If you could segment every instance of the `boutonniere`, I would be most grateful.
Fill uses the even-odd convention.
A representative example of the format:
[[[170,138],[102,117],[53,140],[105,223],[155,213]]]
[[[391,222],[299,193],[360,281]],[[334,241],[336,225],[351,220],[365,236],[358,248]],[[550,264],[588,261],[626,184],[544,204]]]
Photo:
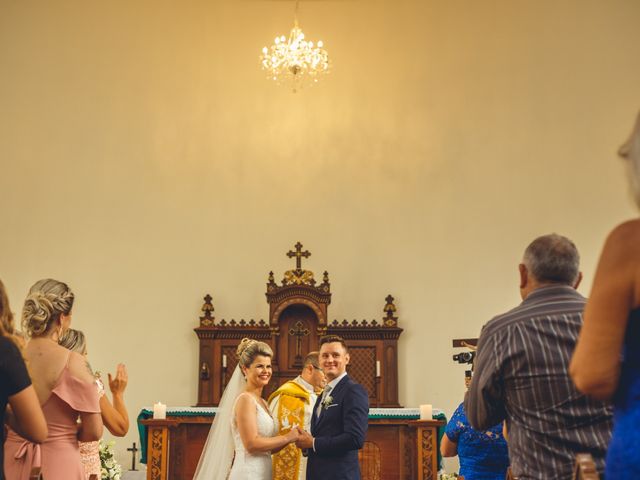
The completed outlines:
[[[323,409],[326,410],[328,409],[331,404],[332,404],[333,400],[332,396],[328,395],[327,395],[322,402]]]

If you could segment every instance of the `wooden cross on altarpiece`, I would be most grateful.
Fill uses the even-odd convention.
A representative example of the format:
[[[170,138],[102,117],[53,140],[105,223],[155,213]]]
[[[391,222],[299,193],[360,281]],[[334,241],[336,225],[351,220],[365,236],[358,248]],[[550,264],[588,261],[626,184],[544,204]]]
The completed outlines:
[[[298,320],[295,325],[295,329],[293,328],[289,329],[289,336],[296,336],[296,348],[295,365],[301,365],[302,361],[302,338],[310,334],[309,328],[304,328],[304,324]]]
[[[312,255],[308,250],[303,252],[302,250],[303,246],[299,241],[294,246],[296,250],[287,252],[287,256],[290,258],[296,257],[296,269],[298,272],[301,271],[301,257],[308,258]]]
[[[308,336],[310,332],[301,321],[297,321],[294,328],[289,329],[289,336],[296,336],[296,354],[294,364],[298,366],[302,366],[302,341],[303,337]],[[303,245],[299,241],[294,245],[295,251],[291,250],[285,254],[290,258],[296,257],[296,272],[299,276],[302,272],[302,258],[309,258],[312,254],[307,250],[302,252]]]

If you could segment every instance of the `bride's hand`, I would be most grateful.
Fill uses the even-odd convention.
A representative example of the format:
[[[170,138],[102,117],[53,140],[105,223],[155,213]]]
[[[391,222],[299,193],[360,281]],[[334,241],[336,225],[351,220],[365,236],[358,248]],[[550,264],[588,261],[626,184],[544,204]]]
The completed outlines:
[[[286,438],[289,444],[297,441],[300,435],[300,433],[297,426],[295,426],[286,434]]]

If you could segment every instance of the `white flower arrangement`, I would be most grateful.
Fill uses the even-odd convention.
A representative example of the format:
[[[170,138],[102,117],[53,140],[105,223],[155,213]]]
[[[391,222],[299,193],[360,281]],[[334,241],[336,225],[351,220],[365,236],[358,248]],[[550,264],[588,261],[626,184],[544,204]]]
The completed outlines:
[[[101,480],[120,480],[122,473],[122,468],[115,459],[113,449],[115,442],[113,441],[106,442],[100,439],[99,446],[99,453],[101,465]]]
[[[458,478],[458,474],[454,473],[450,473],[440,472],[438,476],[438,480],[455,480]]]

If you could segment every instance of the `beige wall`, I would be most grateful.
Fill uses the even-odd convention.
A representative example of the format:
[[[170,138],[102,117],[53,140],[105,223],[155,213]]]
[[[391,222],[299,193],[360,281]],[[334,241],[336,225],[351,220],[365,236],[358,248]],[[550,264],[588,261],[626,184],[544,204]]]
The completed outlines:
[[[573,237],[583,254],[586,295],[605,233],[616,223],[634,214],[615,150],[629,130],[640,103],[640,22],[640,1],[302,1],[300,24],[311,39],[323,38],[333,60],[333,74],[316,88],[295,95],[266,81],[256,59],[262,46],[292,26],[292,1],[5,1],[0,2],[0,203],[2,207],[0,273],[17,312],[30,284],[47,275],[69,282],[78,296],[72,324],[88,333],[90,358],[95,368],[109,372],[121,360],[131,371],[127,402],[133,419],[141,407],[160,400],[171,405],[190,405],[196,401],[197,340],[193,332],[204,293],[213,293],[217,318],[265,318],[265,275],[272,268],[279,277],[291,262],[283,255],[297,239],[314,252],[307,264],[314,271],[330,270],[334,295],[330,318],[380,319],[386,293],[395,295],[402,325],[400,395],[404,406],[432,403],[451,413],[463,395],[463,367],[452,364],[451,338],[477,335],[488,318],[518,303],[516,265],[526,244],[536,235],[554,231]],[[120,449],[137,439],[134,427]]]

